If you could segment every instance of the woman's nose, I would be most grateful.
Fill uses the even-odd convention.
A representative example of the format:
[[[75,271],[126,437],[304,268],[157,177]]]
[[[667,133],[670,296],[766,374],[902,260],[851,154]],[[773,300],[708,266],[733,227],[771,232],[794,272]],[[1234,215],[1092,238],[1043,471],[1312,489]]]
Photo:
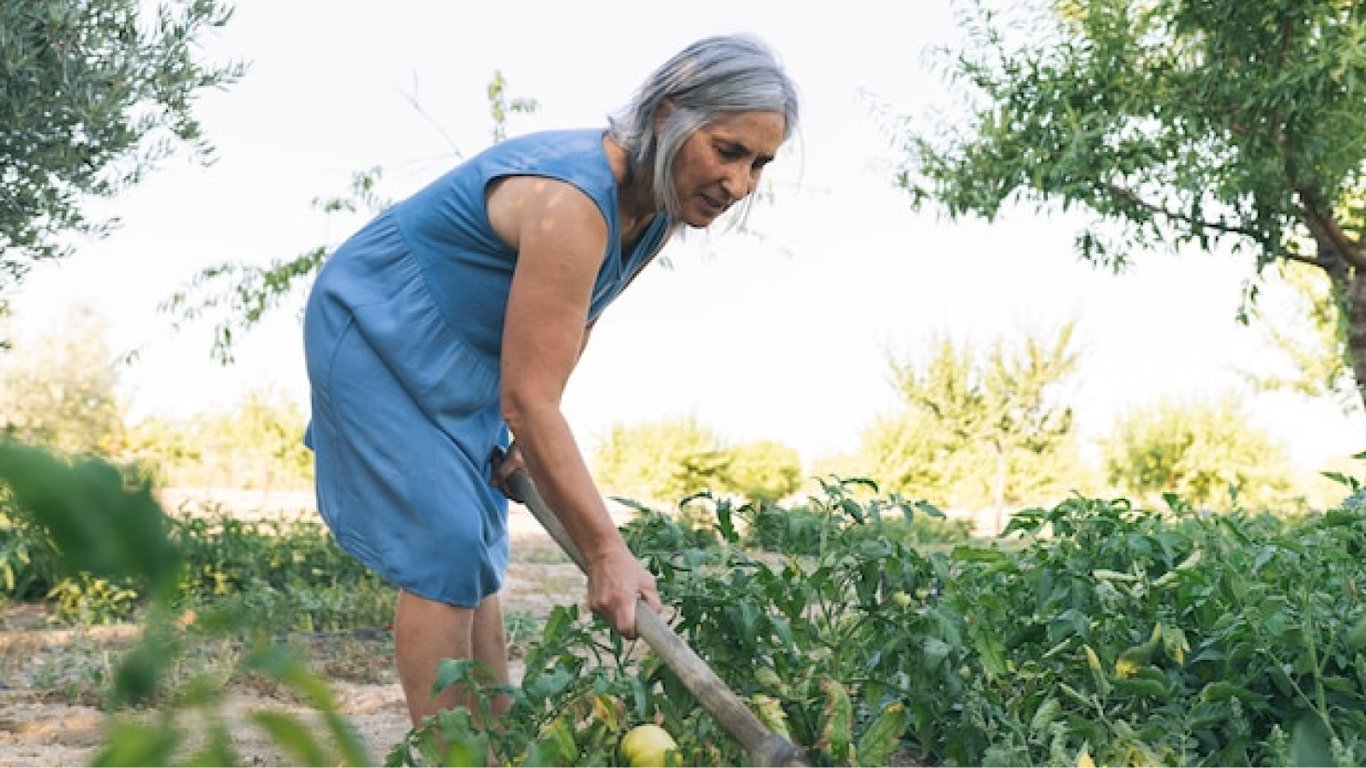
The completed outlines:
[[[737,166],[727,173],[723,181],[723,186],[732,203],[742,200],[754,190],[754,180],[747,167]]]

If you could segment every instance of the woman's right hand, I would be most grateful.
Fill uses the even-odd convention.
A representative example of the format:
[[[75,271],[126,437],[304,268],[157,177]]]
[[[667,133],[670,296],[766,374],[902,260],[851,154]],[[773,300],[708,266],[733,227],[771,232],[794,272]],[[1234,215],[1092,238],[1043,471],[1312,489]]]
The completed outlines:
[[[636,609],[638,600],[643,600],[656,612],[662,611],[654,576],[623,545],[613,549],[604,555],[589,562],[588,585],[588,604],[590,609],[609,623],[615,631],[632,640],[636,637]]]

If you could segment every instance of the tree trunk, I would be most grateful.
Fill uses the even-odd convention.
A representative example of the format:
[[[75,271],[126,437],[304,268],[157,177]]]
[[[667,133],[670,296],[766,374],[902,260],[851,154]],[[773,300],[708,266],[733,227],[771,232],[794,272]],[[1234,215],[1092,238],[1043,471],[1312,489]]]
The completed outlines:
[[[995,456],[995,475],[993,491],[995,510],[995,531],[998,535],[1004,527],[1005,494],[1007,467],[1003,442],[1000,438],[993,440]]]
[[[1345,292],[1345,309],[1347,316],[1347,347],[1356,387],[1364,408],[1366,408],[1366,270],[1358,268],[1351,271],[1346,279]]]
[[[1338,226],[1328,231],[1310,225],[1317,241],[1318,250],[1316,262],[1329,276],[1334,294],[1341,299],[1340,309],[1345,315],[1347,354],[1352,371],[1354,384],[1362,405],[1366,410],[1366,250],[1347,239]],[[1331,237],[1334,231],[1338,237]]]

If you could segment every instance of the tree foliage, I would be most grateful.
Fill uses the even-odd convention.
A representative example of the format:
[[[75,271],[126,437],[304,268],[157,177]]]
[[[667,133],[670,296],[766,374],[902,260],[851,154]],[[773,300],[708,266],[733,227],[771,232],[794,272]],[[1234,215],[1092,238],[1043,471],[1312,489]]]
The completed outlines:
[[[117,392],[119,363],[107,340],[108,322],[96,310],[85,306],[68,307],[61,328],[15,339],[12,352],[0,359],[0,429],[16,440],[67,455],[109,455],[120,448],[123,437],[124,409]]]
[[[700,425],[693,418],[652,422],[632,426],[616,425],[594,454],[594,475],[600,485],[610,492],[649,501],[672,503],[691,495],[705,491],[770,501],[780,499],[796,491],[801,486],[801,462],[795,450],[776,441],[763,440],[727,446],[714,431]]]
[[[211,319],[213,324],[210,356],[224,366],[234,362],[237,334],[248,332],[262,322],[268,314],[303,294],[330,253],[331,245],[319,244],[292,257],[275,259],[264,266],[237,260],[227,261],[207,267],[195,274],[187,284],[161,303],[159,310],[173,317],[173,327],[178,330],[205,319]],[[344,195],[313,200],[313,207],[326,215],[363,212],[375,216],[391,204],[377,191],[383,169],[376,167],[353,174],[349,189]]]
[[[729,462],[724,473],[726,482],[730,489],[749,499],[776,502],[798,490],[802,484],[802,461],[796,450],[776,440],[758,440],[739,444],[726,450]]]
[[[1163,494],[1175,494],[1191,504],[1227,508],[1237,504],[1250,508],[1283,508],[1291,495],[1292,477],[1286,448],[1264,432],[1250,425],[1246,415],[1236,402],[1228,400],[1187,403],[1168,401],[1132,412],[1119,418],[1102,448],[1106,478],[1120,493],[1153,500]]]
[[[310,488],[313,475],[312,455],[302,441],[307,419],[298,404],[277,392],[263,389],[250,391],[230,407],[180,418],[149,417],[129,428],[128,452],[162,486],[224,487],[259,490],[296,490]]]
[[[173,0],[153,6],[133,0],[27,0],[0,3],[0,185],[5,191],[0,208],[0,299],[19,283],[35,261],[68,255],[70,249],[58,237],[67,232],[101,234],[111,223],[89,217],[85,207],[91,197],[109,197],[132,184],[179,148],[188,148],[195,157],[208,162],[212,151],[192,110],[195,98],[206,89],[226,87],[245,71],[241,64],[214,65],[200,61],[195,47],[202,35],[227,23],[231,11],[214,0]]]
[[[673,421],[660,421],[631,426],[616,424],[594,454],[593,471],[598,483],[609,491],[650,500],[673,502],[686,496],[715,486],[725,460],[719,448],[719,438],[713,431],[701,426],[693,418]]]
[[[885,490],[929,498],[941,503],[977,506],[1036,501],[1041,497],[1066,493],[1076,480],[1076,442],[1071,409],[1063,403],[1061,387],[1076,370],[1079,358],[1072,348],[1073,323],[1067,323],[1051,342],[1028,336],[1013,348],[998,340],[986,353],[948,338],[937,339],[925,360],[891,359],[891,375],[903,405],[899,411],[884,416],[862,435],[862,463]]]
[[[964,83],[977,97],[967,119],[906,137],[907,162],[898,179],[918,205],[935,199],[954,217],[973,214],[991,218],[1015,200],[1088,211],[1094,219],[1076,238],[1079,254],[1097,263],[1120,266],[1135,252],[1158,245],[1212,248],[1217,244],[1252,255],[1259,268],[1282,259],[1318,267],[1331,281],[1333,298],[1343,310],[1345,335],[1358,393],[1366,401],[1366,253],[1362,246],[1366,195],[1366,5],[1338,0],[1158,0],[1058,0],[1014,5],[1002,13],[977,0],[964,15],[969,41],[966,51],[945,51],[950,76]]]

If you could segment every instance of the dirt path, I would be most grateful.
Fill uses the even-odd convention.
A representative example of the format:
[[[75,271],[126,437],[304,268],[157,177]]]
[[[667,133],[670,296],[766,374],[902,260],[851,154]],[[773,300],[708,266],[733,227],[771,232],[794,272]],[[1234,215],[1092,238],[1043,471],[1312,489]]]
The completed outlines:
[[[120,652],[136,641],[136,626],[99,627],[81,630],[52,629],[44,607],[31,605],[0,607],[0,766],[59,766],[90,765],[104,742],[106,721],[93,680],[107,679]],[[407,714],[391,663],[392,639],[382,632],[380,637],[349,641],[366,643],[364,648],[340,649],[339,660],[323,661],[320,673],[328,679],[343,714],[366,741],[373,759],[379,764],[409,730]],[[503,597],[505,612],[544,618],[554,605],[583,601],[584,577],[562,556],[526,510],[514,507],[509,519],[514,552]],[[282,765],[296,762],[277,749],[247,717],[253,710],[270,709],[311,717],[316,715],[286,692],[264,685],[234,684],[227,692],[221,711],[231,726],[233,743],[242,765]],[[521,666],[513,659],[513,681],[520,680]]]

